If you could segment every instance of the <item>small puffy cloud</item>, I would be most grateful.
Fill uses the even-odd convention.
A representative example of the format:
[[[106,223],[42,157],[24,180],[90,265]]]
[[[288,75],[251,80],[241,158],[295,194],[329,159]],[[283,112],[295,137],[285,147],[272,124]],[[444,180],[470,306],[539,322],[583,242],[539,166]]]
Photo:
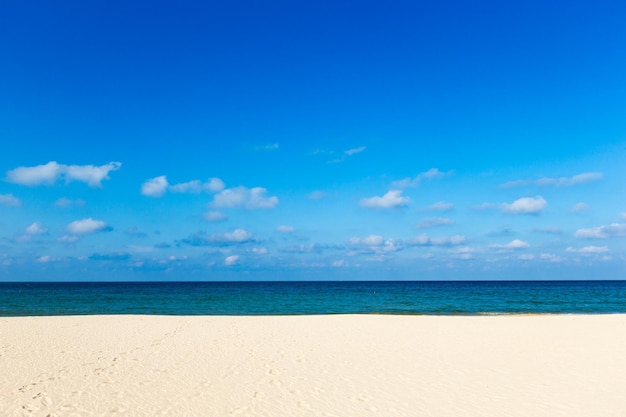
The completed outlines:
[[[66,208],[74,206],[78,207],[82,207],[85,205],[85,201],[80,199],[76,199],[74,200],[63,197],[58,199],[54,202],[55,206],[63,208]]]
[[[622,237],[626,236],[626,224],[614,223],[613,224],[600,226],[591,228],[586,228],[580,229],[576,231],[574,236],[578,238],[599,239],[604,239],[616,237]]]
[[[403,249],[404,245],[399,241],[392,239],[386,239],[379,235],[372,235],[374,234],[364,237],[351,237],[348,243],[359,252],[362,253],[376,253],[395,252]]]
[[[236,255],[232,255],[225,258],[224,263],[227,266],[231,266],[236,265],[239,263],[240,259],[240,257]]]
[[[42,223],[38,222],[34,222],[25,229],[25,233],[30,236],[43,235],[47,234],[48,230],[48,229],[43,226]]]
[[[538,214],[547,206],[547,202],[544,198],[540,196],[533,197],[535,198],[529,197],[521,198],[511,203],[505,203],[501,205],[502,211],[506,213],[517,214]]]
[[[589,205],[583,202],[578,202],[580,203],[576,203],[570,210],[571,213],[581,213],[589,210]]]
[[[46,255],[42,256],[36,259],[36,262],[41,263],[47,263],[52,261],[52,259],[50,256]]]
[[[420,184],[422,180],[427,179],[433,179],[442,178],[447,176],[452,175],[452,171],[443,172],[436,168],[432,168],[424,172],[420,173],[416,176],[412,178],[408,177],[401,180],[395,181],[391,184],[395,188],[399,188],[414,187]]]
[[[535,186],[543,186],[566,187],[597,181],[603,178],[603,174],[599,172],[588,172],[568,177],[546,177],[535,180],[516,180],[501,184],[500,188],[508,188],[528,186],[534,185]]]
[[[215,195],[211,206],[218,208],[245,208],[250,210],[268,208],[266,209],[273,208],[279,203],[279,199],[274,196],[270,197],[266,197],[267,189],[260,187],[249,188],[241,186],[236,188],[225,189]]]
[[[430,211],[450,211],[454,209],[454,204],[448,202],[440,201],[435,203],[434,203],[426,208]]]
[[[548,253],[544,253],[539,255],[539,259],[549,262],[553,262],[555,263],[562,262],[563,260],[563,258],[553,254]]]
[[[15,197],[11,194],[0,194],[0,206],[13,207],[17,207],[21,206],[21,200]]]
[[[515,250],[524,249],[530,247],[529,243],[521,240],[519,239],[515,239],[510,242],[506,244],[498,244],[490,245],[490,247],[505,250]]]
[[[295,231],[295,229],[293,226],[283,225],[279,225],[275,230],[281,233],[291,233]]]
[[[251,252],[255,254],[256,255],[264,255],[268,254],[268,249],[265,247],[256,247],[251,249]]]
[[[326,192],[318,190],[317,191],[311,192],[308,196],[309,199],[314,200],[318,200],[323,198],[327,195]]]
[[[202,182],[198,180],[193,180],[188,182],[176,184],[169,186],[169,191],[176,193],[193,193],[197,194],[203,192],[218,192],[224,189],[225,185],[221,179],[217,178],[211,178],[205,182]]]
[[[92,187],[101,187],[103,180],[109,179],[108,173],[118,170],[121,166],[121,162],[111,162],[107,164],[99,166],[91,165],[69,165],[59,164],[55,161],[51,161],[46,164],[30,167],[19,167],[12,170],[8,171],[6,176],[8,181],[13,183],[30,186],[43,185],[52,185],[60,179],[64,178],[66,182],[76,181],[85,183]]]
[[[457,246],[463,244],[467,242],[467,238],[462,235],[455,235],[447,237],[442,237],[432,238],[425,233],[424,233],[416,237],[408,240],[407,243],[412,246]]]
[[[58,238],[57,241],[61,243],[71,244],[76,242],[79,240],[79,236],[75,235],[65,235]]]
[[[63,170],[61,165],[54,161],[51,161],[46,164],[30,167],[19,167],[7,172],[6,176],[8,181],[13,183],[32,186],[44,184],[45,185],[51,185],[55,183],[61,175]]]
[[[409,197],[402,196],[402,190],[390,190],[384,195],[380,197],[376,196],[369,198],[364,198],[360,200],[360,205],[363,207],[383,209],[403,207],[407,205],[410,201]]]
[[[204,219],[208,221],[215,222],[223,221],[227,219],[227,216],[223,213],[219,211],[209,211],[204,214]]]
[[[185,193],[198,194],[202,192],[207,192],[214,193],[223,190],[225,186],[223,181],[218,178],[211,178],[204,182],[198,180],[194,180],[182,183],[174,184],[169,184],[167,177],[163,175],[146,180],[142,185],[140,194],[151,197],[161,197],[168,191],[175,193]]]
[[[154,197],[160,197],[164,195],[169,185],[166,176],[159,176],[147,180],[142,184],[141,189],[141,194],[145,196]]]
[[[531,254],[522,254],[518,256],[519,261],[520,260],[531,260],[535,259],[535,255]]]
[[[250,232],[239,228],[232,231],[233,232],[224,233],[223,236],[224,241],[229,242],[234,242],[238,243],[245,242],[249,241],[253,239],[253,234]]]
[[[346,263],[345,259],[339,259],[341,260],[336,260],[331,263],[331,266],[334,267],[343,267],[347,266],[347,261]]]
[[[568,252],[583,254],[595,254],[604,253],[609,251],[609,248],[606,246],[587,246],[582,248],[577,248],[569,247],[565,250]]]
[[[63,165],[64,169],[65,178],[67,182],[74,181],[84,182],[85,183],[92,187],[100,187],[103,180],[109,179],[109,172],[117,170],[121,167],[121,163],[117,162],[111,162],[102,166],[86,165],[71,165],[67,166]]]
[[[437,217],[431,218],[424,218],[418,223],[417,227],[421,229],[426,228],[431,228],[439,226],[450,225],[454,224],[455,222],[453,219]]]
[[[85,219],[73,221],[66,228],[67,232],[73,235],[84,235],[102,231],[112,230],[108,224],[103,221],[97,220],[90,218],[85,218]]]

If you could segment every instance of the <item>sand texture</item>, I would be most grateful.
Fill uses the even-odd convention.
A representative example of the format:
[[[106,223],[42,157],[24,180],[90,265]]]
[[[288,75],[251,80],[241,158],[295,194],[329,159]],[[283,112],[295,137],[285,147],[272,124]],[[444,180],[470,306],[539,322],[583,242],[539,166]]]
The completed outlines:
[[[0,318],[0,416],[269,416],[416,416],[459,417],[553,416],[626,417],[626,315],[595,315],[463,317],[356,315],[332,316],[232,317],[95,316]]]

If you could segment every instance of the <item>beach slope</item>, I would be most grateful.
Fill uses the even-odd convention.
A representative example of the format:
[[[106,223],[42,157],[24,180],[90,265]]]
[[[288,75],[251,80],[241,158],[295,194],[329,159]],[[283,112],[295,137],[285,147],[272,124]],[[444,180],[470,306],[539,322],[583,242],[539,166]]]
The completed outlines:
[[[128,316],[0,317],[0,416],[269,416],[390,416],[485,417],[626,416],[626,315],[482,316],[470,317],[366,315],[245,317],[205,316]]]

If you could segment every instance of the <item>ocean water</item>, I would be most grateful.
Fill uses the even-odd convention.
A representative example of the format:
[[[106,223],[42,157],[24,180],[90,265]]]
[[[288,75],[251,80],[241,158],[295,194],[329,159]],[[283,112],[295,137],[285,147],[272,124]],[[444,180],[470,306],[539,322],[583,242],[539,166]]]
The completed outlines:
[[[372,313],[441,315],[519,314],[601,314],[626,313],[626,281],[543,281],[415,282],[400,281],[396,282],[110,282],[84,283],[0,283],[0,316],[116,314],[205,315],[272,315]]]

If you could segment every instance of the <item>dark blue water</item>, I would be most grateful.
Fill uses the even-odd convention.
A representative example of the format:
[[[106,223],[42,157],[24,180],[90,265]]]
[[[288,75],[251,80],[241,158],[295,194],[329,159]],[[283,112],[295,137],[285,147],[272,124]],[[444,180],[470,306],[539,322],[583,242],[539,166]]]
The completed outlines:
[[[273,315],[368,313],[451,315],[549,313],[626,313],[626,281],[480,282],[404,282],[219,282],[83,283],[0,283],[0,316],[112,314],[215,315]]]

